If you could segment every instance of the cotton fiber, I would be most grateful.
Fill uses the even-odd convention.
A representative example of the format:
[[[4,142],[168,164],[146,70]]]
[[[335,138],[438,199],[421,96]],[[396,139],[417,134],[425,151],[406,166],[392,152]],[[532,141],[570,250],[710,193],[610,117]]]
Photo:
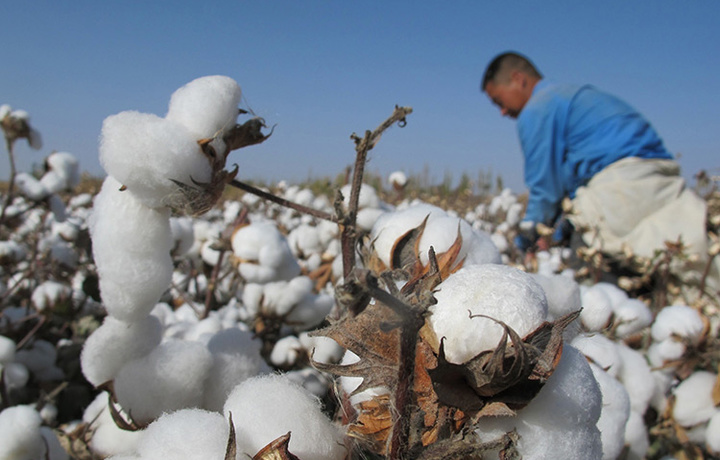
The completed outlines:
[[[16,460],[37,460],[45,457],[45,449],[40,431],[41,418],[37,411],[28,406],[14,406],[4,409],[0,414],[0,458]]]
[[[207,183],[211,180],[212,170],[209,160],[203,153],[197,142],[198,138],[178,123],[150,114],[128,111],[106,118],[103,125],[100,143],[100,162],[107,173],[121,183],[144,205],[153,208],[165,206],[174,195],[180,193],[176,181],[193,187],[193,181]]]
[[[231,413],[236,430],[239,451],[251,456],[255,455],[261,448],[279,437],[292,432],[288,450],[303,460],[342,460],[346,455],[341,432],[322,412],[319,400],[302,388],[285,377],[277,375],[270,375],[247,380],[233,390],[224,406],[224,413],[226,417]]]
[[[300,268],[290,249],[286,239],[279,231],[274,223],[265,221],[259,221],[243,227],[234,233],[231,240],[233,252],[240,262],[238,269],[240,273],[248,282],[263,283],[275,281],[292,279],[300,273]]]
[[[95,200],[94,212],[90,221],[90,232],[93,242],[93,253],[100,277],[100,289],[104,304],[109,313],[119,319],[127,321],[139,320],[147,315],[158,301],[163,292],[169,287],[172,273],[172,261],[169,254],[172,243],[169,221],[169,213],[167,209],[157,210],[148,208],[135,199],[131,194],[119,190],[121,184],[109,176]]]
[[[712,397],[713,386],[716,382],[718,377],[717,374],[705,371],[697,371],[678,385],[674,390],[675,400],[673,408],[673,417],[681,426],[688,427],[707,421],[717,413]]]
[[[621,452],[624,446],[624,438],[625,428],[630,412],[630,400],[627,392],[621,383],[604,371],[598,365],[590,364],[591,368],[602,393],[602,411],[596,427],[600,430],[603,447],[603,460],[615,460]]]
[[[164,412],[202,406],[204,384],[213,363],[212,355],[203,344],[196,342],[172,340],[162,343],[147,356],[131,361],[121,368],[115,380],[115,391],[120,404],[138,423],[146,423],[152,421]]]
[[[241,98],[241,90],[238,84],[230,77],[217,75],[197,78],[175,91],[171,97],[167,114],[165,118],[178,123],[190,131],[196,139],[209,138],[225,133],[235,126],[239,112],[238,108]]]
[[[549,319],[552,320],[581,309],[581,298],[579,285],[571,278],[561,275],[553,275],[533,274],[535,280],[543,289],[547,298]]]
[[[108,407],[109,395],[105,392],[101,392],[85,410],[83,416],[83,421],[87,424],[92,432],[92,436],[89,443],[89,446],[93,453],[104,457],[112,455],[116,455],[125,454],[134,451],[141,433],[138,431],[128,431],[119,428],[113,419]]]
[[[491,264],[467,266],[452,274],[436,288],[435,296],[437,303],[430,308],[431,314],[429,321],[438,339],[443,338],[447,360],[458,364],[463,363],[483,351],[496,348],[503,334],[501,325],[489,318],[502,321],[515,330],[521,337],[536,329],[546,318],[548,309],[545,295],[541,287],[529,274],[507,266]],[[484,315],[490,318],[478,316],[470,319],[468,311],[473,315]]]
[[[614,320],[616,325],[615,330],[618,337],[625,338],[637,332],[650,325],[653,321],[653,317],[652,313],[647,305],[641,301],[633,298],[634,299],[627,299],[614,306]]]
[[[592,332],[604,330],[610,323],[613,312],[611,298],[603,287],[596,288],[597,285],[589,287],[581,286],[581,294],[582,310],[580,316],[580,320],[585,329]]]
[[[651,335],[654,341],[662,341],[674,336],[680,339],[686,339],[694,343],[698,342],[704,329],[704,324],[698,311],[688,306],[681,305],[663,307],[657,315],[651,327]]]
[[[83,374],[89,382],[96,386],[114,379],[120,369],[125,363],[148,354],[160,343],[162,336],[162,327],[159,319],[154,316],[148,316],[130,324],[107,315],[102,325],[89,336],[84,345],[81,355],[81,362]]]
[[[194,460],[224,459],[229,437],[229,422],[219,413],[196,409],[185,409],[174,412],[164,414],[145,429],[142,433],[138,442],[137,453],[140,459]]]

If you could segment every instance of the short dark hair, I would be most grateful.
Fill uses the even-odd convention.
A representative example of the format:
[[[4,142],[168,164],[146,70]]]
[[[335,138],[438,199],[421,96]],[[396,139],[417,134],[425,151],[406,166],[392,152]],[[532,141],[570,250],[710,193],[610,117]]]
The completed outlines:
[[[496,83],[509,79],[510,71],[517,70],[525,73],[536,78],[541,79],[542,75],[528,58],[518,53],[509,51],[501,54],[495,57],[486,68],[482,81],[481,90],[484,91],[490,81]]]

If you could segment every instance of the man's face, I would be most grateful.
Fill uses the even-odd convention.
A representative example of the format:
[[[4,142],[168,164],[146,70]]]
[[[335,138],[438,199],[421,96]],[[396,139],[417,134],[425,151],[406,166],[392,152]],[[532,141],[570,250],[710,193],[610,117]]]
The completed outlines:
[[[530,95],[527,90],[527,82],[522,78],[522,74],[515,73],[508,82],[501,83],[489,82],[485,88],[485,92],[489,98],[500,110],[502,116],[507,116],[514,119],[518,117],[524,106],[528,100]]]

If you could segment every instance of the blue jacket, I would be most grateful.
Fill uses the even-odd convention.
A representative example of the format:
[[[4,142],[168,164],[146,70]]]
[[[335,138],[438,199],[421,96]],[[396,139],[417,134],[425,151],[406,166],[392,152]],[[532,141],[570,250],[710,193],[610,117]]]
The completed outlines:
[[[610,164],[625,157],[672,159],[672,155],[666,150],[659,136],[642,115],[620,99],[589,86],[559,85],[542,80],[536,84],[531,97],[523,108],[517,120],[518,132],[525,160],[525,182],[529,189],[529,199],[524,220],[552,224],[559,214],[561,201],[566,196],[573,198],[578,187],[584,185],[597,173]]]

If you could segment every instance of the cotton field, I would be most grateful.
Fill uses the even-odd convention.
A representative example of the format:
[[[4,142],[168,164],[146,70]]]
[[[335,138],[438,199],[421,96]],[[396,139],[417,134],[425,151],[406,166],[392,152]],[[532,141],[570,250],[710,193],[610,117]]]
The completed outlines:
[[[720,459],[720,313],[716,295],[699,293],[670,276],[668,267],[685,256],[674,245],[651,261],[629,254],[621,271],[598,252],[556,245],[527,258],[512,245],[523,213],[523,197],[506,188],[462,207],[451,196],[441,202],[412,196],[406,172],[391,173],[385,187],[374,188],[367,183],[338,187],[339,195],[313,193],[307,185],[279,183],[262,190],[278,199],[269,200],[248,192],[228,193],[243,173],[224,169],[234,149],[272,140],[258,118],[239,125],[240,86],[229,77],[213,76],[196,79],[170,95],[167,115],[121,112],[105,119],[98,149],[106,175],[97,194],[78,192],[81,165],[70,152],[48,154],[42,176],[13,171],[12,185],[4,190],[0,233],[0,459],[330,459],[380,458],[585,459]],[[28,113],[2,105],[0,116],[11,156],[15,141],[42,147]],[[718,208],[709,206],[710,260],[717,254]],[[356,138],[356,151],[369,150],[377,140]],[[279,200],[319,211],[314,216]]]

